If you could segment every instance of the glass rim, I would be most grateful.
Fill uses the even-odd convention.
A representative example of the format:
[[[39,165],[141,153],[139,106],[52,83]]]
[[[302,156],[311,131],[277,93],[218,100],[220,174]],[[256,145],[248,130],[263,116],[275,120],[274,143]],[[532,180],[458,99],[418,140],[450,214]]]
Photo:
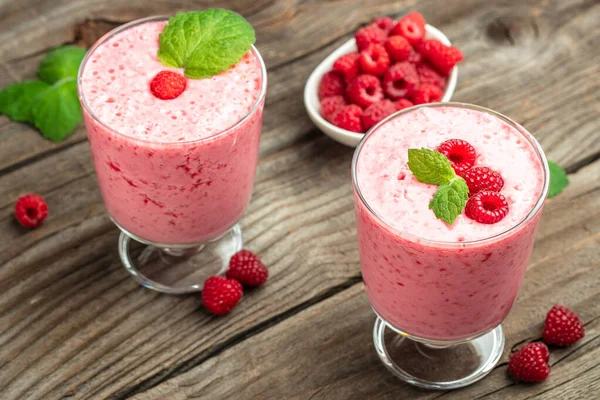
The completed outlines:
[[[84,69],[91,56],[98,47],[114,36],[129,28],[149,22],[162,21],[168,21],[170,17],[163,15],[156,15],[130,21],[115,28],[106,33],[95,42],[88,50],[78,69],[77,84],[78,97],[82,106],[91,117],[101,126],[119,136],[122,136],[128,139],[150,144],[159,145],[177,145],[203,142],[213,140],[237,128],[252,115],[253,115],[265,98],[267,83],[267,73],[264,61],[257,48],[251,44],[251,51],[258,60],[260,64],[261,72],[261,86],[259,94],[256,101],[245,115],[232,125],[226,128],[214,133],[209,136],[191,140],[172,142],[165,142],[143,139],[122,133],[103,122],[92,110],[86,100],[84,92],[82,88],[81,81]]]
[[[467,103],[455,102],[441,102],[437,103],[430,103],[413,106],[399,111],[385,118],[370,129],[360,141],[354,153],[351,166],[353,189],[360,201],[378,222],[397,236],[420,244],[460,248],[476,246],[499,240],[520,229],[535,216],[539,213],[547,197],[549,186],[549,169],[546,157],[538,141],[527,129],[508,117],[491,109]],[[389,121],[407,113],[423,108],[437,108],[439,107],[464,108],[482,112],[499,119],[518,131],[532,145],[542,165],[544,176],[543,188],[534,206],[524,219],[501,233],[480,239],[461,242],[453,242],[428,239],[398,230],[392,226],[370,206],[362,193],[358,183],[357,172],[358,159],[363,146],[368,139],[376,130]]]

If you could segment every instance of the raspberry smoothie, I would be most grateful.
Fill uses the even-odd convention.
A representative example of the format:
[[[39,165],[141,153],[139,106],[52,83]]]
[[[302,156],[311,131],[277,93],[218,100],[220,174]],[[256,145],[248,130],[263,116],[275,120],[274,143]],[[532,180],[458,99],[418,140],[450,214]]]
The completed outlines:
[[[497,326],[507,315],[517,295],[530,257],[543,201],[547,193],[547,173],[545,159],[535,140],[521,127],[481,108],[447,103],[410,109],[393,117],[374,129],[365,139],[355,156],[354,175],[357,224],[362,271],[367,293],[374,309],[382,318],[398,330],[420,338],[441,341],[457,341],[477,336]],[[417,181],[406,165],[409,148],[435,148],[448,139],[464,139],[477,151],[476,165],[485,165],[500,173],[505,183],[501,192],[507,199],[510,209],[505,218],[494,224],[481,224],[460,214],[451,226],[438,219],[428,207],[437,187]]]
[[[207,79],[188,79],[185,91],[177,99],[160,100],[150,92],[149,83],[156,74],[163,70],[182,71],[166,67],[157,59],[158,37],[166,24],[165,20],[155,19],[135,22],[101,40],[88,54],[80,72],[79,87],[87,132],[100,186],[107,209],[117,224],[142,241],[168,245],[196,244],[220,236],[238,222],[250,202],[257,160],[266,82],[265,68],[258,52],[253,47],[239,63],[227,71]]]

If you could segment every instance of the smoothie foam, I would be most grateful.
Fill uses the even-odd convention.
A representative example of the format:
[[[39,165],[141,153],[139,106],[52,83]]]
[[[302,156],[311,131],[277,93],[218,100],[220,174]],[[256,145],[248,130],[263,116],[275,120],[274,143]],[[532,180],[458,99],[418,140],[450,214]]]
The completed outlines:
[[[148,84],[158,72],[165,70],[183,71],[166,67],[157,60],[158,36],[167,21],[141,21],[110,35],[91,51],[82,69],[79,83],[84,112],[84,118],[101,190],[109,213],[120,226],[140,238],[155,243],[181,245],[198,243],[222,234],[237,222],[249,204],[253,186],[262,121],[265,78],[260,58],[255,50],[249,51],[239,63],[221,74],[202,80],[188,79],[186,90],[174,100],[161,100],[153,96]]]
[[[374,308],[381,317],[398,329],[418,337],[436,340],[461,340],[486,332],[500,323],[510,310],[522,281],[532,248],[540,213],[521,224],[536,206],[544,189],[544,167],[532,143],[517,129],[490,113],[457,106],[419,107],[392,118],[371,133],[362,146],[356,162],[355,179],[361,194],[371,210],[367,208],[356,192],[355,200],[362,271],[367,293]],[[504,179],[505,185],[501,192],[507,199],[510,209],[508,215],[498,223],[489,225],[478,223],[461,214],[451,227],[436,217],[428,205],[438,187],[417,181],[407,167],[408,149],[424,147],[434,149],[441,143],[452,138],[463,139],[472,144],[478,154],[476,165],[487,166],[499,172]],[[517,226],[509,234],[499,235]]]

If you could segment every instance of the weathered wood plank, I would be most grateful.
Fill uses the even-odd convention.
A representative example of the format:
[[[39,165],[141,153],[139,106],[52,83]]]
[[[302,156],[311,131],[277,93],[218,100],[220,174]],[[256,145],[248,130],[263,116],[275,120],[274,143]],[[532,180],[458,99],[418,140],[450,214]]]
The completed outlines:
[[[443,398],[458,399],[488,397],[495,399],[522,399],[551,392],[564,393],[560,387],[581,374],[591,381],[597,376],[600,350],[600,272],[597,267],[598,249],[600,242],[600,185],[591,178],[600,175],[600,160],[572,177],[573,182],[566,192],[548,203],[525,281],[515,307],[503,325],[507,336],[507,345],[499,366],[488,378],[466,389],[446,393]],[[312,307],[210,359],[193,369],[135,397],[140,400],[158,399],[219,398],[243,399],[256,398],[340,399],[389,398],[432,399],[441,393],[417,390],[397,380],[383,367],[372,348],[371,325],[374,319],[360,283],[341,293]],[[587,336],[571,348],[553,350],[551,360],[553,371],[550,379],[539,385],[516,385],[505,373],[510,349],[527,341],[540,339],[545,311],[556,302],[568,304],[577,310],[586,324]],[[594,392],[582,390],[575,392],[583,399],[594,399]],[[574,215],[564,211],[581,210]]]
[[[436,1],[421,1],[418,6],[433,24],[443,29],[465,52],[467,60],[461,68],[455,100],[488,106],[506,114],[523,123],[536,134],[552,158],[564,165],[576,165],[600,154],[600,141],[596,140],[595,116],[600,109],[599,82],[588,77],[599,73],[600,55],[593,50],[599,46],[600,28],[595,23],[600,13],[594,1],[555,2],[531,1],[500,4],[470,1],[450,2],[440,14]],[[295,1],[229,2],[230,7],[247,15],[258,30],[258,42],[269,69],[280,67],[291,71],[284,75],[286,88],[282,93],[288,103],[277,112],[284,111],[285,121],[293,120],[302,127],[312,126],[304,114],[301,98],[301,89],[312,68],[329,52],[346,38],[360,25],[381,14],[399,15],[414,6],[413,2],[380,2],[370,5],[358,0],[339,2],[305,2]],[[17,32],[0,32],[0,59],[6,64],[0,71],[0,83],[5,84],[24,77],[32,77],[44,49],[64,42],[81,41],[82,33],[72,28],[91,16],[107,29],[112,24],[155,13],[172,13],[178,10],[214,6],[216,2],[202,2],[192,6],[173,1],[150,5],[140,0],[132,0],[126,9],[109,1],[95,2],[91,5],[84,0],[71,2],[52,2],[53,13],[68,13],[62,18],[54,18],[52,24],[42,24],[48,17],[43,6],[39,14],[24,7],[14,11],[9,4],[0,7],[0,23],[9,28],[17,21],[33,18],[34,22],[18,27]],[[36,138],[32,129],[24,128],[33,144],[30,151],[23,152],[23,146],[12,148],[0,155],[0,168],[57,147],[61,147]],[[561,145],[567,137],[582,145],[582,151],[573,152],[570,147]],[[28,31],[18,48],[11,48],[21,29]],[[284,130],[277,135],[282,138],[291,127],[277,120],[275,124]],[[348,15],[343,23],[332,23],[329,19],[338,15]],[[42,0],[26,0],[34,10]],[[71,140],[81,140],[84,136],[81,129]],[[39,48],[49,38],[55,39],[52,45]],[[85,35],[88,44],[97,34]],[[555,113],[569,118],[555,118]],[[269,99],[274,97],[271,85]]]

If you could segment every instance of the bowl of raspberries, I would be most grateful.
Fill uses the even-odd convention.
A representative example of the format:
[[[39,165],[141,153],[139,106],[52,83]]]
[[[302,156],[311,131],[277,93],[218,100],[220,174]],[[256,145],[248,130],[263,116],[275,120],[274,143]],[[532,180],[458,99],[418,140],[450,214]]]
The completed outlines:
[[[458,74],[456,65],[464,58],[462,52],[451,44],[447,37],[433,26],[427,24],[420,13],[412,12],[396,21],[389,17],[381,17],[356,32],[355,37],[344,44],[327,57],[313,72],[306,83],[304,94],[305,107],[312,121],[328,136],[345,145],[356,147],[366,132],[383,119],[400,110],[418,104],[450,101],[455,88]]]

